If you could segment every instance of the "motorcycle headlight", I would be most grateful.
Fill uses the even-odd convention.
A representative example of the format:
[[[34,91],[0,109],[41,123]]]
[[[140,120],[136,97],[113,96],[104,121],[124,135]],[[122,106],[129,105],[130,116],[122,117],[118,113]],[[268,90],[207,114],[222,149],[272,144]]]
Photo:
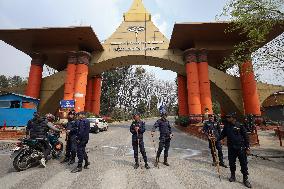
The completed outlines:
[[[60,144],[58,144],[54,147],[58,150],[60,150],[62,147],[62,145]]]

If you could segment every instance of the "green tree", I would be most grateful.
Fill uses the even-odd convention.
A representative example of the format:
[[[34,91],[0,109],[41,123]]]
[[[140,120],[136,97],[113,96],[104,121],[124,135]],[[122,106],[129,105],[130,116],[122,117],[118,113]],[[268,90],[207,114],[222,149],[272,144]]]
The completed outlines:
[[[16,76],[10,77],[8,78],[9,82],[9,86],[12,87],[17,87],[22,85],[26,83],[26,80],[23,78],[19,76],[14,75]]]
[[[4,75],[0,75],[0,88],[5,89],[3,88],[8,88],[9,86],[9,82],[8,78]]]
[[[234,51],[230,57],[226,59],[224,66],[227,68],[233,65],[238,64],[239,66],[244,62],[251,59],[251,54],[257,50],[264,45],[270,32],[275,28],[277,28],[284,31],[284,14],[283,12],[284,0],[229,0],[224,8],[222,13],[219,17],[225,16],[229,16],[233,24],[232,24],[228,30],[228,32],[235,31],[239,31],[241,35],[246,35],[247,39],[241,42],[234,47]],[[258,55],[258,56],[266,57],[267,61],[264,62],[271,67],[275,67],[272,62],[274,62],[278,65],[280,61],[283,65],[284,60],[283,55],[283,47],[284,35],[277,40],[281,43],[282,41],[282,48],[280,47],[277,49],[274,48],[277,43],[272,43],[268,46],[265,46]],[[275,53],[275,50],[282,53]],[[273,49],[272,52],[268,49]]]
[[[119,68],[105,72],[102,75],[102,87],[101,106],[101,114],[104,115],[110,115],[110,114],[114,109],[118,103],[118,95],[121,85],[122,85],[127,74],[127,69],[128,71],[129,67],[121,67],[123,68]]]

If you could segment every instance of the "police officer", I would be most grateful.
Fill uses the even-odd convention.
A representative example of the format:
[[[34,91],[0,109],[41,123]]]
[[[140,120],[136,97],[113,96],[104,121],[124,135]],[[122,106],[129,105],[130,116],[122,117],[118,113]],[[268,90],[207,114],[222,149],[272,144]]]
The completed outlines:
[[[76,116],[76,114],[75,110],[71,110],[68,114],[68,122],[66,128],[66,152],[64,160],[63,159],[62,163],[66,162],[70,165],[75,163],[75,160],[77,148],[77,143],[76,138],[78,130],[78,129],[75,118]]]
[[[82,170],[83,159],[85,162],[84,169],[88,169],[88,167],[90,164],[88,160],[88,157],[86,152],[85,149],[89,139],[90,123],[85,117],[85,112],[79,112],[78,115],[78,119],[76,123],[78,127],[78,131],[76,136],[77,146],[77,150],[78,164],[76,168],[71,171],[72,173],[81,172]]]
[[[163,150],[164,148],[164,160],[163,164],[167,166],[169,166],[169,164],[167,160],[168,156],[168,153],[170,145],[171,138],[173,137],[170,124],[168,120],[167,119],[167,114],[164,110],[164,112],[161,112],[161,119],[157,120],[154,125],[151,134],[153,138],[154,134],[155,131],[157,127],[158,129],[159,127],[160,134],[159,141],[160,139],[159,146],[156,157],[155,167],[157,167],[159,162],[159,160],[161,153]]]
[[[144,160],[146,169],[150,169],[150,168],[147,162],[147,158],[143,140],[143,135],[145,131],[145,122],[142,121],[138,113],[136,113],[132,115],[134,120],[132,123],[130,127],[130,131],[132,134],[132,145],[134,152],[134,156],[135,162],[134,169],[136,169],[139,167],[138,154],[138,144],[139,146],[139,148]],[[139,144],[138,143],[139,140]]]
[[[251,188],[251,184],[248,180],[248,174],[249,176],[248,170],[247,163],[248,165],[247,157],[247,153],[248,155],[250,150],[249,143],[249,139],[245,127],[240,124],[236,119],[236,114],[232,113],[234,114],[230,114],[226,115],[227,122],[226,120],[224,127],[218,140],[221,140],[227,137],[228,155],[229,162],[231,174],[231,176],[229,179],[230,182],[235,182],[236,180],[235,174],[236,168],[236,158],[238,157],[241,167],[241,171],[243,175],[243,182],[246,187]]]
[[[222,147],[221,141],[217,141],[215,140],[218,139],[221,133],[221,128],[219,123],[214,121],[214,115],[210,115],[209,113],[208,117],[208,121],[207,119],[204,123],[203,129],[203,133],[205,133],[208,138],[209,146],[210,151],[211,149],[211,153],[213,160],[213,164],[211,165],[215,166],[217,165],[216,158],[214,154],[214,150],[218,150],[219,165],[226,168],[228,167],[224,164],[223,156]],[[213,147],[212,140],[216,141],[215,144],[216,148],[217,149],[213,149]]]

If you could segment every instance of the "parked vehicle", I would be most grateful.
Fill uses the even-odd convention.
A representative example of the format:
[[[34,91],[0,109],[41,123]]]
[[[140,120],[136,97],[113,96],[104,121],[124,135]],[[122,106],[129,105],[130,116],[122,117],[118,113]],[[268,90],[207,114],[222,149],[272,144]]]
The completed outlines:
[[[19,171],[23,171],[30,168],[31,167],[39,165],[40,161],[40,160],[43,156],[43,154],[41,151],[41,141],[44,139],[36,139],[24,138],[19,140],[21,141],[19,142],[18,142],[16,147],[12,150],[12,153],[10,157],[13,161],[13,165],[16,170]],[[63,151],[63,144],[59,139],[60,134],[58,133],[51,133],[48,135],[48,139],[51,150],[49,157],[49,159],[52,158],[58,158],[62,155]]]
[[[21,139],[21,141],[17,143],[17,147],[14,148],[12,153],[10,157],[13,161],[13,165],[16,170],[19,171],[23,171],[29,168],[34,166],[39,165],[40,159],[42,158],[43,154],[40,150],[40,140],[36,139],[23,138],[25,139]]]
[[[108,123],[102,118],[87,118],[90,122],[90,132],[94,132],[97,133],[103,131],[107,131],[108,129]]]
[[[54,132],[56,133],[50,133],[48,136],[48,140],[51,147],[51,152],[52,158],[60,158],[63,152],[63,146],[64,146],[62,142],[60,140],[59,142],[60,133],[58,132]]]

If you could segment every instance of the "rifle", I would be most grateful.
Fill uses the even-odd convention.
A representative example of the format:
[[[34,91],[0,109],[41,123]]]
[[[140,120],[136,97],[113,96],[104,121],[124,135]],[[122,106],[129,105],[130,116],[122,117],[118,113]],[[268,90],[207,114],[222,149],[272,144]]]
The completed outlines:
[[[141,162],[141,158],[139,154],[140,154],[140,149],[139,148],[140,142],[138,132],[138,130],[136,131],[137,135],[138,149],[138,153],[139,163],[139,167],[140,165],[142,170]]]
[[[157,154],[157,150],[154,137],[154,134],[152,134],[152,139],[155,151],[156,156]],[[158,168],[159,170],[159,163],[157,157],[156,160],[155,160]]]
[[[211,147],[213,151],[214,158],[217,164],[216,168],[217,167],[218,176],[221,182],[220,166],[219,163],[219,159],[216,148],[215,138],[213,137],[213,133],[211,133],[210,135],[209,133],[209,138],[211,145]]]

